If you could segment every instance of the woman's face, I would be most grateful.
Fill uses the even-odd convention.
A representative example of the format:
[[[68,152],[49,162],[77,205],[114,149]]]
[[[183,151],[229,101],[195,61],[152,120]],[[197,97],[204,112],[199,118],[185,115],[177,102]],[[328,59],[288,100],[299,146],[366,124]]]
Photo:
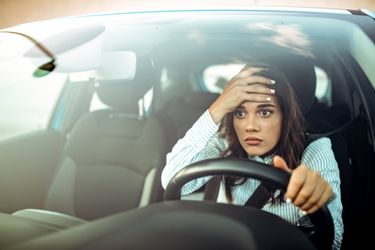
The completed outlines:
[[[248,155],[255,156],[263,155],[273,149],[280,139],[282,123],[282,114],[279,103],[276,96],[274,96],[271,101],[266,103],[246,102],[239,106],[234,113],[233,120],[234,127],[239,141],[241,145]]]

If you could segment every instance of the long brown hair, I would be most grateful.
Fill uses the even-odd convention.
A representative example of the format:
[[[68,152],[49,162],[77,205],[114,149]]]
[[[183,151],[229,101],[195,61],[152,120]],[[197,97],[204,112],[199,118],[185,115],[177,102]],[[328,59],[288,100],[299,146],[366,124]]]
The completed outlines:
[[[264,156],[276,154],[282,157],[290,168],[294,169],[299,165],[304,150],[306,146],[305,129],[305,121],[294,93],[286,76],[277,69],[268,67],[268,69],[255,74],[275,80],[276,84],[272,86],[276,91],[275,95],[278,99],[282,115],[282,125],[280,138],[276,146],[269,152],[263,155]],[[221,154],[226,157],[230,157],[247,158],[248,156],[238,140],[233,124],[234,112],[230,112],[224,118],[220,130],[222,136],[227,140],[229,145],[226,151]],[[246,178],[231,176],[224,176],[225,191],[227,198],[230,202],[233,200],[232,193],[233,186],[240,185],[246,181]]]

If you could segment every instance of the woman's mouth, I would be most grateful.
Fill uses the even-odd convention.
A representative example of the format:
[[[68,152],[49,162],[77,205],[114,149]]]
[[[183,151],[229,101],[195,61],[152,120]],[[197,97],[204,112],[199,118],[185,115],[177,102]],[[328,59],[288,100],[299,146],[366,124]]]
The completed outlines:
[[[259,146],[257,145],[261,144],[262,140],[258,138],[254,137],[248,137],[250,138],[246,138],[245,141],[247,145],[254,146]]]

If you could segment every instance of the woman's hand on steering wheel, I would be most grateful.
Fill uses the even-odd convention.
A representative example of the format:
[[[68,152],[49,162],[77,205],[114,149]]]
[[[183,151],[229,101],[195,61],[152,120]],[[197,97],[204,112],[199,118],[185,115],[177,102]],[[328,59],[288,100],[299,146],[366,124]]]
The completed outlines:
[[[310,170],[306,165],[301,165],[292,171],[285,162],[281,156],[275,156],[273,160],[273,165],[277,168],[281,169],[291,174],[288,186],[286,192],[286,198],[287,202],[293,202],[294,205],[299,207],[303,211],[309,214],[313,213],[326,204],[333,194],[332,188],[330,186],[321,176],[317,171]]]

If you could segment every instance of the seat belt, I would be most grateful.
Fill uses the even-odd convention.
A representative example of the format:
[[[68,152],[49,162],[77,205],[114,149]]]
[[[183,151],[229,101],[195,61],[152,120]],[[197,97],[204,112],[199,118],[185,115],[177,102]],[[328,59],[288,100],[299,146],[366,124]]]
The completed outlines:
[[[276,189],[264,183],[261,183],[254,192],[249,198],[245,204],[245,206],[249,206],[261,209],[267,202],[270,198],[270,193],[273,193]]]

